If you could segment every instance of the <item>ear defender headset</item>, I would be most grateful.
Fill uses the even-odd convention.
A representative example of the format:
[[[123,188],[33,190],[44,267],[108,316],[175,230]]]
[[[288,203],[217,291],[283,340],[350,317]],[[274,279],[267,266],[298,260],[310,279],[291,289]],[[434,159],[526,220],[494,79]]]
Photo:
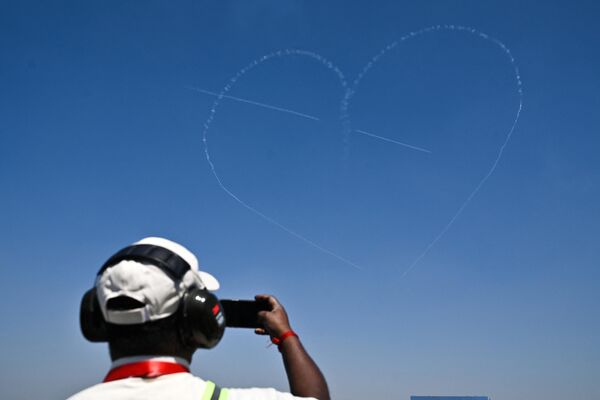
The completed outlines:
[[[177,328],[180,336],[185,345],[195,348],[212,348],[218,344],[224,334],[225,326],[225,319],[220,302],[217,297],[206,289],[193,286],[186,290],[179,303],[177,311]],[[158,267],[175,281],[180,281],[191,267],[185,260],[175,253],[162,247],[151,245],[132,245],[121,250],[104,263],[97,274],[98,277],[107,269],[124,260],[130,260],[150,263]],[[101,310],[95,287],[85,293],[81,301],[80,314],[80,326],[84,337],[91,342],[108,342],[107,324]]]

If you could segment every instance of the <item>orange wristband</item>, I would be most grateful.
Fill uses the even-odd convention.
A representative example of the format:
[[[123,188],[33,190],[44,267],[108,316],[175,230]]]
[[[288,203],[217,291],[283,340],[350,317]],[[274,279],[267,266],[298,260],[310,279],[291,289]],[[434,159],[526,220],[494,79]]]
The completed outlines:
[[[280,347],[284,340],[285,340],[290,337],[300,337],[292,330],[288,330],[282,334],[278,337],[275,337],[271,338],[272,343],[276,345],[277,345],[279,349]]]

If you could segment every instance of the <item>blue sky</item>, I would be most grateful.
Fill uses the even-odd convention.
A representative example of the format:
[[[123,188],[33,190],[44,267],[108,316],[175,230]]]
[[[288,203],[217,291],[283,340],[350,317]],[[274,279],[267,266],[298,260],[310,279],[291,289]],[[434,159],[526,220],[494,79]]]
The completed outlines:
[[[0,7],[0,215],[2,345],[1,398],[63,398],[102,379],[109,365],[106,347],[85,342],[78,329],[78,303],[103,261],[119,248],[148,235],[161,235],[180,242],[196,253],[203,267],[221,280],[221,298],[248,298],[259,292],[275,293],[288,309],[293,325],[327,376],[334,398],[349,399],[361,396],[408,399],[410,395],[486,395],[496,399],[599,398],[596,367],[600,361],[598,242],[600,162],[597,158],[600,96],[599,6],[593,2],[483,2],[358,2],[240,1],[223,2],[4,2]],[[472,27],[501,41],[510,49],[522,76],[523,111],[497,168],[445,234],[408,273],[404,273],[440,233],[490,169],[512,125],[519,102],[513,66],[497,44],[465,31],[443,29],[410,38],[385,54],[362,79],[349,103],[347,119],[341,120],[340,106],[345,93],[334,71],[311,56],[276,56],[255,66],[236,81],[227,94],[314,116],[317,120],[223,98],[205,135],[218,178],[233,194],[276,224],[248,210],[220,187],[205,157],[202,132],[216,97],[189,88],[220,92],[244,66],[282,48],[310,51],[338,67],[350,87],[364,66],[382,49],[412,31],[449,24]],[[197,352],[192,371],[223,386],[287,386],[279,354],[250,332],[229,330],[216,350]],[[355,267],[283,231],[277,223],[360,267]],[[430,150],[423,152],[357,133],[356,129]]]

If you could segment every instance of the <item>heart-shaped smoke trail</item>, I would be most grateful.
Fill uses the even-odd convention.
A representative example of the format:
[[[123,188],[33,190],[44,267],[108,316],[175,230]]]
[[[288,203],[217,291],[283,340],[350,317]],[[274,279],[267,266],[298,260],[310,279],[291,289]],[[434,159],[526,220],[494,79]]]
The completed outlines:
[[[228,99],[298,116],[303,118],[319,121],[317,117],[286,108],[229,95],[228,93],[239,79],[251,70],[266,61],[280,57],[293,56],[307,57],[319,63],[335,74],[344,92],[340,107],[340,114],[346,146],[350,133],[357,133],[426,153],[431,153],[427,149],[381,136],[359,129],[352,129],[350,120],[349,107],[352,99],[356,93],[360,83],[376,63],[380,61],[385,54],[395,49],[402,43],[408,40],[425,34],[443,31],[456,31],[474,35],[499,47],[509,60],[513,69],[519,102],[513,122],[490,168],[443,228],[403,272],[401,278],[405,277],[430,251],[447,232],[487,181],[495,171],[514,132],[523,107],[523,94],[521,77],[515,60],[509,48],[501,41],[489,35],[472,28],[458,25],[436,25],[408,33],[385,47],[368,62],[354,80],[350,88],[341,70],[330,61],[316,53],[304,50],[288,49],[273,52],[254,60],[235,74],[218,94],[204,89],[190,87],[190,89],[216,97],[204,126],[202,138],[206,157],[212,173],[222,190],[244,207],[273,225],[322,252],[358,269],[363,269],[360,265],[315,242],[280,223],[247,203],[231,191],[223,182],[217,173],[215,166],[211,159],[208,144],[208,133],[222,99]]]
[[[453,31],[462,32],[474,35],[499,47],[509,60],[513,69],[518,97],[518,105],[513,122],[504,139],[491,166],[487,172],[467,197],[447,223],[442,229],[408,267],[403,272],[400,278],[405,277],[429,252],[447,232],[462,213],[471,201],[495,171],[513,134],[520,116],[523,106],[523,96],[521,76],[515,60],[509,48],[501,41],[485,33],[479,31],[473,28],[457,25],[436,25],[408,33],[385,47],[368,62],[353,82],[352,88],[347,90],[342,105],[342,116],[349,119],[349,114],[348,110],[351,99],[354,95],[361,81],[368,73],[375,64],[387,53],[396,48],[402,43],[412,38],[430,33],[444,31]]]

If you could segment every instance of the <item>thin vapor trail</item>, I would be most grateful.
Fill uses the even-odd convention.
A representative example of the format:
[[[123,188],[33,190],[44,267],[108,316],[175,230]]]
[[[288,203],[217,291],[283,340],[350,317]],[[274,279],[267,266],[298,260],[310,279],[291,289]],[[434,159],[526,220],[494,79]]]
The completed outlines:
[[[497,155],[491,167],[482,179],[469,195],[450,220],[438,234],[426,247],[422,253],[405,269],[400,278],[401,279],[405,277],[429,252],[446,233],[462,213],[467,206],[495,171],[514,132],[523,107],[522,97],[520,97],[519,104],[516,116],[508,134]],[[520,85],[520,78],[518,74],[518,69],[515,68]]]
[[[362,130],[356,129],[353,131],[367,136],[368,136],[382,140],[388,142],[396,144],[415,150],[427,153],[431,153],[431,151],[420,147],[415,146],[405,143],[391,139],[376,135]]]
[[[332,63],[318,54],[309,51],[289,49],[285,49],[270,53],[254,60],[236,73],[223,88],[219,94],[204,90],[202,92],[216,97],[214,101],[208,117],[204,124],[204,128],[202,138],[206,159],[216,180],[223,191],[241,205],[264,220],[302,241],[325,254],[327,254],[359,270],[363,269],[361,266],[341,256],[332,250],[320,245],[297,232],[289,228],[270,217],[249,204],[233,193],[222,181],[217,172],[215,165],[211,159],[208,144],[207,134],[221,101],[224,97],[243,102],[268,108],[274,110],[285,112],[292,112],[292,114],[306,117],[307,115],[273,106],[225,95],[234,86],[237,81],[249,71],[264,62],[272,59],[284,56],[302,56],[315,60],[334,72],[343,88],[347,85],[343,73]]]
[[[242,98],[223,94],[222,97],[219,93],[196,87],[186,86],[187,89],[210,95],[216,97],[221,97],[237,101],[246,103],[265,108],[291,114],[316,121],[320,121],[320,119],[314,116],[288,109],[272,105]],[[427,153],[432,153],[429,150],[391,139],[377,135],[361,130],[356,129],[355,132],[374,138],[406,147],[415,150]]]
[[[427,245],[423,251],[403,272],[400,279],[404,278],[429,252],[447,232],[495,171],[514,132],[523,109],[523,97],[522,82],[518,66],[510,50],[504,43],[497,39],[484,33],[468,27],[451,25],[438,25],[415,32],[413,32],[388,46],[377,55],[362,73],[363,76],[377,60],[381,56],[401,42],[408,38],[428,32],[433,32],[441,30],[451,30],[468,32],[494,44],[500,48],[508,58],[512,66],[514,74],[519,102],[515,117],[511,126],[489,170],[469,195],[449,221],[432,241]]]
[[[287,113],[308,119],[318,121],[320,121],[320,119],[316,117],[303,113],[288,109],[267,104],[254,101],[233,96],[229,95],[221,94],[196,87],[186,86],[187,89],[193,90],[202,93],[218,97],[221,97],[233,100],[250,104],[269,109]]]
[[[341,256],[333,251],[326,248],[294,231],[253,207],[242,200],[232,192],[222,183],[221,179],[217,177],[217,182],[222,189],[235,200],[250,211],[256,214],[268,222],[276,226],[291,235],[313,247],[324,253],[329,255],[359,270],[363,270],[363,267],[356,263],[348,259]]]

